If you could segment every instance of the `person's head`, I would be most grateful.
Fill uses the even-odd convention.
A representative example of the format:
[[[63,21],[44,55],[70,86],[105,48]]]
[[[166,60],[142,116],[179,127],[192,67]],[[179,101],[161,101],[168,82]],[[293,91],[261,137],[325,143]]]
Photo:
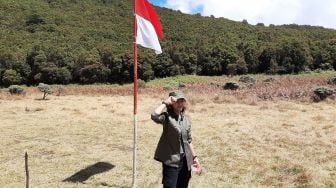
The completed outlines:
[[[171,105],[175,113],[180,113],[185,111],[186,107],[186,99],[183,93],[181,92],[183,91],[175,90],[177,91],[173,91],[169,93],[169,96],[172,97],[172,105]]]

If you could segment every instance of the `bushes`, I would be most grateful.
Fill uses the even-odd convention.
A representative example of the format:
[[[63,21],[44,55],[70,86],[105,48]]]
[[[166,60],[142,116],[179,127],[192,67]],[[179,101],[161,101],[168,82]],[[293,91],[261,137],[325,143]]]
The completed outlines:
[[[7,87],[10,85],[25,83],[28,79],[29,76],[31,72],[30,66],[22,59],[23,54],[19,53],[15,53],[7,51],[0,51],[0,86],[4,86]]]
[[[148,80],[154,79],[154,73],[151,63],[148,61],[143,61],[139,63],[138,72],[139,75],[137,76],[141,79],[145,81],[150,81]]]
[[[209,50],[201,51],[200,51],[198,55],[198,65],[197,70],[198,68],[198,73],[202,75],[221,75],[226,74],[235,75],[237,72],[237,65],[238,55],[237,55],[235,50],[233,49],[225,49],[227,48],[222,49],[217,46]],[[240,64],[241,66],[241,61]]]
[[[38,83],[40,84],[36,87],[40,90],[39,91],[43,93],[43,98],[41,99],[45,100],[47,96],[47,95],[52,93],[51,87],[49,85],[42,83]]]
[[[65,53],[59,50],[37,46],[35,46],[27,55],[26,61],[31,68],[31,72],[29,81],[27,85],[34,84],[41,82],[52,84],[69,84],[72,80],[72,76],[69,67],[71,67],[73,62]]]
[[[107,82],[109,77],[111,73],[111,70],[108,69],[101,64],[97,63],[89,65],[87,65],[80,69],[79,72],[79,81],[82,83],[88,84],[95,83],[103,83]]]
[[[251,88],[251,87],[255,86],[256,82],[256,81],[253,77],[249,76],[242,76],[239,78],[239,82],[240,82],[244,83],[245,87]]]
[[[30,0],[28,1],[17,1],[13,4],[8,1],[2,1],[3,10],[7,10],[1,21],[3,27],[0,31],[0,59],[0,85],[3,86],[2,79],[5,70],[11,69],[16,71],[16,75],[12,73],[12,79],[8,80],[11,84],[17,82],[19,75],[23,84],[32,85],[41,82],[51,84],[109,82],[114,83],[126,83],[132,81],[133,69],[131,30],[125,22],[131,18],[131,14],[126,14],[133,8],[129,1],[101,0]],[[245,20],[241,23],[220,18],[184,15],[179,12],[158,8],[160,18],[164,24],[167,37],[161,42],[164,53],[156,57],[151,50],[139,48],[139,78],[146,80],[157,78],[187,74],[210,75],[225,75],[265,73],[272,74],[299,73],[308,69],[336,69],[336,36],[335,31],[316,27],[298,26],[277,26],[265,27],[249,25]],[[81,64],[82,56],[86,57],[91,56],[94,62]],[[179,17],[172,22],[172,16]],[[86,14],[81,14],[84,9]],[[88,73],[92,70],[93,74]]]
[[[333,78],[329,78],[327,83],[331,85],[336,85],[336,77],[331,77]]]
[[[320,87],[318,88],[317,88],[313,91],[315,95],[316,96],[313,96],[314,101],[316,102],[324,100],[328,97],[333,95],[334,93],[335,95],[335,91],[334,91],[329,88],[324,87]]]
[[[69,84],[72,78],[70,71],[66,68],[65,67],[59,68],[52,64],[50,64],[45,67],[42,67],[37,74],[35,74],[33,79],[35,83],[36,82],[44,82],[50,84]]]
[[[227,82],[227,84],[226,82],[224,86],[223,84],[223,89],[226,90],[236,90],[240,88],[239,84],[238,84],[234,82]]]
[[[10,94],[13,95],[19,95],[24,93],[24,89],[21,87],[17,85],[10,85],[8,89]]]
[[[254,84],[255,84],[256,81],[253,77],[249,76],[241,76],[239,79],[239,81],[244,83],[251,84],[249,83]]]
[[[32,14],[26,18],[26,28],[28,32],[34,33],[40,30],[40,27],[38,26],[45,24],[45,22],[43,18],[39,15],[35,13]]]
[[[146,82],[144,80],[138,79],[138,87],[141,88],[145,88],[146,86]]]
[[[139,55],[138,60],[138,78],[147,81],[152,79],[187,74],[210,75],[236,75],[252,73],[285,74],[283,73],[299,73],[316,64],[309,66],[312,58],[317,58],[316,54],[311,57],[308,53],[306,47],[298,43],[290,43],[279,47],[268,47],[257,53],[253,47],[245,46],[241,44],[236,49],[216,47],[208,49],[186,49],[181,47],[169,49],[164,53],[158,56],[146,51]],[[0,55],[0,86],[8,86],[14,84],[20,84],[33,85],[41,82],[49,84],[57,84],[80,83],[86,84],[97,83],[125,83],[132,82],[133,78],[133,55],[129,53],[119,55],[115,55],[111,49],[103,48],[98,50],[94,49],[90,51],[83,51],[77,55],[65,52],[66,50],[53,47],[34,46],[28,53],[25,58],[18,58],[16,54],[5,53]]]
[[[22,79],[21,75],[14,70],[12,69],[7,69],[9,70],[5,70],[2,77],[2,82],[4,86],[7,86],[15,84],[20,84],[22,80]]]

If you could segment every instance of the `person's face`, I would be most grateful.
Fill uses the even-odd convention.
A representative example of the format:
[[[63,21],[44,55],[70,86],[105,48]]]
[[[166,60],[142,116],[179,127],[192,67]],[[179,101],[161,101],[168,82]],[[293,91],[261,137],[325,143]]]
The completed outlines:
[[[175,112],[181,112],[185,106],[186,100],[184,99],[178,99],[178,100],[172,103],[172,105],[174,109]]]

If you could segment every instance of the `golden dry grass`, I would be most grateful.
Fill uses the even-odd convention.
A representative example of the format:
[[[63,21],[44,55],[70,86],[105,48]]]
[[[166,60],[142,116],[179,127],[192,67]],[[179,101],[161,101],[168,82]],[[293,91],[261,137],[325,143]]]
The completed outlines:
[[[205,172],[200,176],[193,176],[189,187],[336,187],[336,104],[334,100],[318,103],[287,101],[263,101],[253,98],[238,99],[234,97],[214,93],[206,95],[192,90],[185,89],[189,104],[189,113],[193,122],[193,142]],[[0,187],[23,187],[25,182],[24,169],[24,153],[28,151],[31,182],[31,187],[131,187],[132,173],[133,99],[131,95],[97,95],[93,96],[81,95],[49,96],[47,101],[38,100],[41,96],[33,92],[23,97],[8,96],[3,94],[0,100],[0,172]],[[138,187],[161,187],[161,165],[153,159],[154,151],[161,132],[161,127],[150,120],[150,113],[165,96],[166,92],[152,92],[148,94],[142,91],[139,97],[138,158]],[[106,162],[116,166],[109,171],[92,176],[83,183],[71,183],[62,181],[84,168],[98,162]]]

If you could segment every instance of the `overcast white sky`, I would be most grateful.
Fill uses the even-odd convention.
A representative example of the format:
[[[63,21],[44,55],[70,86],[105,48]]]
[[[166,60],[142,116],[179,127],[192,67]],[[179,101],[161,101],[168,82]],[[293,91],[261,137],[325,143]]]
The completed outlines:
[[[191,14],[200,13],[204,16],[214,15],[216,17],[222,17],[237,21],[241,21],[245,19],[252,24],[263,23],[266,25],[273,24],[277,25],[284,24],[290,24],[295,23],[301,25],[307,25],[322,26],[328,28],[332,28],[336,29],[336,0],[148,0],[153,4]]]

